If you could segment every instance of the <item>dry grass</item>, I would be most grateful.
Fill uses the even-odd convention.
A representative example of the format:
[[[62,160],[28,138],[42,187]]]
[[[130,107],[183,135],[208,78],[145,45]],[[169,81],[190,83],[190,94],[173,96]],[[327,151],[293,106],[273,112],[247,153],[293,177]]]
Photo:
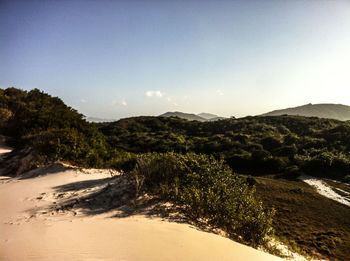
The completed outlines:
[[[323,257],[332,260],[348,260],[350,253],[350,208],[334,201],[317,194],[314,188],[300,181],[291,181],[282,179],[262,178],[256,178],[257,197],[263,201],[266,207],[276,209],[273,225],[277,237],[299,252],[304,252],[313,257]]]

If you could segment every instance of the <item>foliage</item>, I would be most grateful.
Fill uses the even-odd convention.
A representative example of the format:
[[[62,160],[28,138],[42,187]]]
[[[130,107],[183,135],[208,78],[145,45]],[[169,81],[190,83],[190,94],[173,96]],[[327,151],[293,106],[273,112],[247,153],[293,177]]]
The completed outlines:
[[[212,155],[218,159],[223,158],[233,170],[240,173],[253,174],[282,173],[289,175],[291,167],[296,167],[301,171],[341,179],[350,171],[350,122],[343,122],[335,120],[294,116],[271,116],[269,117],[249,117],[238,119],[229,119],[211,122],[188,121],[180,118],[146,117],[129,118],[110,123],[100,123],[96,125],[106,137],[107,143],[113,147],[136,153],[157,152],[172,152],[183,153],[192,152]]]
[[[255,200],[254,195],[254,191],[243,178],[233,175],[229,167],[225,165],[223,161],[218,161],[211,157],[204,155],[198,155],[193,153],[185,154],[167,153],[163,154],[153,153],[140,155],[137,160],[136,166],[132,173],[135,179],[137,186],[136,192],[140,192],[143,188],[160,195],[164,198],[174,201],[186,207],[186,212],[194,219],[203,219],[215,226],[222,228],[226,231],[233,237],[241,236],[245,241],[255,245],[263,244],[267,234],[271,233],[271,226],[273,211],[264,211],[262,203]]]
[[[49,161],[66,161],[79,166],[96,167],[103,167],[106,156],[107,158],[105,144],[104,144],[102,135],[98,132],[94,133],[86,133],[80,132],[76,129],[65,128],[63,129],[50,129],[46,131],[42,131],[25,137],[34,149],[41,154],[46,156]]]
[[[128,152],[114,149],[109,152],[109,158],[110,159],[105,162],[104,167],[107,167],[115,169],[122,172],[127,172],[133,170],[136,164],[137,155],[133,153]]]
[[[0,91],[0,107],[2,112],[7,114],[5,121],[0,130],[5,135],[19,138],[25,135],[47,130],[53,128],[57,129],[66,128],[74,128],[83,132],[92,127],[89,123],[84,120],[82,115],[75,110],[65,105],[62,100],[56,97],[53,97],[36,89],[27,92],[14,88],[9,88]]]
[[[344,179],[346,182],[350,182],[350,175],[346,175],[344,178]]]
[[[36,89],[29,91],[24,91],[14,88],[0,89],[0,134],[12,137],[18,144],[10,144],[16,147],[28,144],[30,137],[34,139],[32,144],[39,146],[37,150],[49,155],[51,160],[64,160],[73,162],[80,165],[97,167],[102,166],[113,166],[119,169],[124,168],[131,169],[135,162],[134,154],[152,152],[175,152],[184,154],[190,152],[212,155],[218,159],[223,159],[236,172],[255,175],[273,173],[278,173],[290,176],[291,168],[315,175],[330,177],[343,180],[350,171],[350,122],[344,122],[313,117],[285,116],[249,117],[237,119],[233,118],[210,122],[188,121],[180,118],[164,117],[139,117],[124,119],[115,122],[94,124],[86,122],[83,115],[65,105],[58,97],[53,97]],[[43,141],[38,141],[41,134]]]

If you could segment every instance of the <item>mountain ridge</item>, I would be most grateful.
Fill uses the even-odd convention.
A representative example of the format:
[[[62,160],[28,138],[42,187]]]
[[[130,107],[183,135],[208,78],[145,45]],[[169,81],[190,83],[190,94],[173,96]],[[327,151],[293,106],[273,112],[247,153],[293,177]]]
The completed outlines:
[[[221,117],[217,115],[209,113],[205,113],[203,112],[198,114],[190,113],[178,112],[180,111],[176,111],[174,112],[167,112],[163,114],[159,115],[159,117],[177,117],[189,120],[194,120],[203,122],[206,121],[213,121],[223,119],[225,119],[225,117]]]
[[[260,116],[278,116],[286,114],[289,115],[295,115],[309,117],[314,117],[334,119],[345,121],[350,120],[350,106],[339,104],[326,103],[314,104],[309,103],[304,105],[283,109],[276,110],[259,115]]]
[[[104,118],[89,116],[84,118],[89,122],[101,123],[102,122],[110,122],[117,121],[117,119]]]
[[[205,119],[209,120],[215,118],[219,117],[217,116],[219,115],[214,115],[216,114],[201,112],[203,113],[196,114],[199,116]]]

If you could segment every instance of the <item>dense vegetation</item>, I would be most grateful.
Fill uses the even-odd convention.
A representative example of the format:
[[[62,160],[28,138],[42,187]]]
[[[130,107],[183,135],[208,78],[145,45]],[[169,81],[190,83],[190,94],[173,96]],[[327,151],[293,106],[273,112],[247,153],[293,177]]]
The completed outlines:
[[[270,173],[277,173],[291,177],[300,171],[316,175],[346,179],[350,172],[350,122],[343,122],[335,120],[294,116],[262,117],[249,117],[238,119],[231,119],[208,122],[189,121],[178,118],[154,117],[139,117],[123,119],[116,122],[93,124],[89,123],[75,110],[65,105],[60,99],[41,92],[35,89],[29,92],[22,91],[14,88],[0,89],[0,133],[6,136],[14,137],[19,143],[26,144],[29,140],[37,147],[52,159],[59,160],[67,160],[79,165],[96,167],[111,166],[118,168],[125,167],[124,161],[132,161],[133,154],[152,152],[168,152],[185,153],[190,152],[212,155],[217,159],[223,159],[235,172],[255,175]]]
[[[155,153],[151,154],[144,154],[138,157],[136,167],[133,172],[137,185],[137,191],[141,191],[144,186],[147,190],[160,195],[164,198],[178,203],[186,208],[186,213],[196,220],[204,220],[215,227],[218,227],[225,230],[230,236],[238,239],[242,238],[244,242],[248,242],[253,245],[259,245],[263,244],[266,237],[271,231],[271,227],[273,211],[264,211],[262,203],[257,201],[254,197],[254,191],[243,178],[233,175],[231,169],[225,165],[223,161],[218,161],[211,157],[191,153],[184,155],[172,153],[160,154]]]
[[[14,88],[9,88],[4,90],[0,88],[0,134],[11,138],[7,141],[16,148],[20,149],[24,147],[29,147],[36,152],[42,155],[47,161],[64,160],[82,166],[99,167],[103,167],[106,161],[112,164],[119,161],[114,157],[120,157],[116,151],[109,148],[104,136],[96,127],[86,121],[80,113],[64,104],[62,100],[56,97],[53,97],[36,89],[27,92]],[[123,153],[123,157],[128,154]]]
[[[294,116],[281,116],[277,117],[249,117],[238,119],[231,119],[209,122],[188,121],[180,118],[142,117],[130,118],[111,123],[96,124],[107,138],[107,143],[116,148],[136,153],[155,152],[173,152],[182,153],[191,152],[209,154],[225,160],[233,170],[239,173],[254,174],[279,173],[290,177],[301,171],[315,175],[330,176],[340,179],[344,178],[350,171],[350,122],[343,122],[335,120]]]

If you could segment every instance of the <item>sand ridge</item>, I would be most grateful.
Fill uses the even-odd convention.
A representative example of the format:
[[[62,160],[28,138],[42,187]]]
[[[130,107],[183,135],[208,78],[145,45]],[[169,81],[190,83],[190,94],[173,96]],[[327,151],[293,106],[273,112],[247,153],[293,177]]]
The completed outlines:
[[[281,259],[212,233],[201,231],[186,223],[173,222],[165,221],[158,217],[139,215],[116,216],[116,210],[99,212],[89,200],[94,199],[102,201],[107,199],[99,196],[100,191],[104,191],[115,197],[119,197],[119,202],[123,203],[123,195],[109,188],[128,185],[121,175],[107,170],[84,170],[60,164],[50,166],[32,171],[19,178],[11,178],[3,177],[0,181],[0,260],[122,260],[126,261],[143,260],[277,260]]]

